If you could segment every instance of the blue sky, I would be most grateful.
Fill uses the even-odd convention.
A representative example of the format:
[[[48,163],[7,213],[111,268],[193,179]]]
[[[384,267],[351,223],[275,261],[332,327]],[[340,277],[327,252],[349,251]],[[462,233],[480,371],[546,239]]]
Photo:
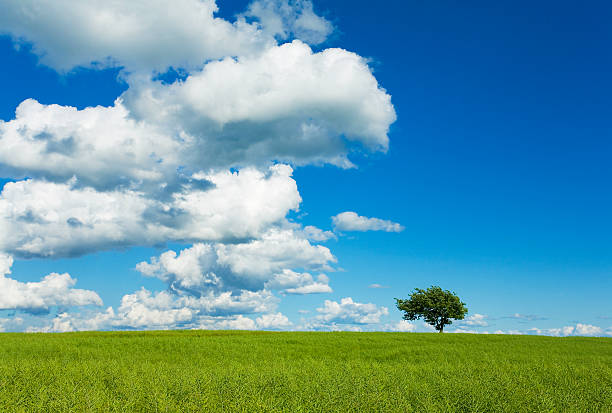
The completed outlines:
[[[0,19],[0,119],[0,182],[27,182],[18,190],[2,192],[0,253],[14,262],[3,278],[5,294],[0,293],[0,328],[9,331],[36,330],[185,328],[342,329],[428,331],[421,323],[403,323],[392,298],[407,296],[413,288],[438,285],[456,292],[468,305],[470,318],[449,330],[562,335],[611,335],[612,223],[610,93],[612,89],[609,22],[612,9],[602,1],[581,5],[560,2],[475,2],[468,6],[447,2],[388,2],[373,9],[370,2],[282,2],[218,1],[218,17],[234,30],[205,32],[222,40],[208,44],[200,31],[219,22],[206,17],[187,22],[178,18],[203,2],[184,0],[169,14],[163,1],[154,3],[140,22],[128,5],[119,10],[100,9],[93,0],[75,12],[66,1],[28,20],[10,0],[10,13]],[[151,259],[171,251],[194,250],[194,244],[217,249],[214,265],[200,249],[196,268],[168,268]],[[191,225],[169,230],[151,215],[152,204],[188,209]],[[186,207],[170,202],[152,188],[178,182],[189,187],[179,194],[200,199]],[[91,30],[91,21],[111,11],[121,16],[107,32]],[[53,114],[35,105],[24,109],[23,124],[15,123],[16,109],[26,98],[59,108]],[[131,165],[126,153],[141,150],[139,139],[161,159],[155,165],[142,156]],[[90,130],[80,128],[92,119],[70,112],[97,106],[100,122]],[[53,272],[71,274],[56,290],[38,282]],[[133,29],[161,16],[166,19],[154,34]],[[292,165],[292,176],[280,171],[272,183],[269,169],[272,164]],[[313,52],[295,67],[284,67],[305,46]],[[240,64],[214,72],[216,62],[232,55]],[[332,223],[332,217],[347,211],[384,221],[355,220],[354,214]],[[305,234],[307,225],[335,233],[315,239]],[[190,208],[219,204],[212,219]],[[115,129],[113,121],[119,95],[126,112]],[[111,151],[90,142],[101,142],[126,134]],[[170,67],[202,83],[176,81],[175,70],[160,77]],[[74,211],[75,221],[52,222],[66,210]],[[196,188],[195,181],[216,184],[220,193]],[[83,23],[70,27],[60,24],[63,14]],[[118,212],[98,226],[98,218],[117,205]],[[143,203],[148,205],[143,215],[126,214]],[[267,108],[263,113],[243,102],[258,101]],[[142,261],[149,264],[149,277],[135,268]],[[191,138],[195,146],[185,152],[177,149]],[[59,144],[79,147],[66,155]],[[355,167],[341,168],[345,154]],[[231,169],[237,178],[219,183]],[[201,281],[208,273],[224,282]],[[56,25],[52,36],[38,28]],[[41,153],[37,140],[49,140]],[[244,26],[230,25],[244,15]],[[262,174],[248,178],[245,168]],[[313,78],[310,89],[298,87]],[[245,251],[251,260],[242,268]],[[48,202],[54,196],[68,201]],[[217,219],[237,226],[218,225]]]

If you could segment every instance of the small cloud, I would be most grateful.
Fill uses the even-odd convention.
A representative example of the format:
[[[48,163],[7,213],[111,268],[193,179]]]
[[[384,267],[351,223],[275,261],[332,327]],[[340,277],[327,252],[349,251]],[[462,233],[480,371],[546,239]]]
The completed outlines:
[[[386,286],[376,283],[368,285],[368,288],[375,289],[385,289],[390,287],[388,286]]]
[[[329,300],[325,300],[323,307],[317,309],[318,315],[315,320],[326,324],[375,324],[380,322],[381,317],[385,316],[389,313],[387,308],[378,306],[372,303],[362,303],[356,302],[350,297],[346,297],[337,302]]]
[[[417,327],[417,325],[413,323],[411,323],[405,320],[401,320],[401,321],[392,324],[388,324],[383,327],[384,332],[385,331],[402,332],[412,332],[416,331]]]
[[[515,314],[508,316],[503,317],[501,318],[512,319],[516,319],[524,322],[531,321],[545,320],[548,318],[537,315],[529,314],[525,314],[515,313]]]
[[[399,232],[404,231],[404,227],[398,223],[377,218],[371,218],[363,216],[359,216],[357,213],[350,211],[346,211],[332,217],[332,221],[335,229],[339,231],[361,231],[359,232],[372,231]]]
[[[325,231],[313,226],[307,226],[303,228],[304,237],[311,241],[323,242],[333,238],[333,239],[337,238],[335,234],[329,230]]]
[[[524,333],[518,330],[505,330],[507,331],[501,330],[497,330],[492,333],[494,334],[498,334],[515,335],[519,335],[524,334]]]
[[[491,334],[487,331],[480,331],[471,329],[467,329],[459,327],[453,330],[449,330],[448,333],[454,333],[473,334]]]
[[[489,317],[487,315],[479,314],[474,314],[472,315],[467,317],[463,320],[457,321],[457,324],[464,325],[479,327],[484,327],[488,326],[488,322],[485,320]]]

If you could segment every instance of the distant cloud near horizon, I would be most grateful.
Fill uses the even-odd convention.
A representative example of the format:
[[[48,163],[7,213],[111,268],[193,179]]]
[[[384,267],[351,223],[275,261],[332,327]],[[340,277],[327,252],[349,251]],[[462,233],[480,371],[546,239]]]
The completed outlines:
[[[501,317],[504,318],[516,319],[522,321],[533,321],[546,320],[547,318],[542,316],[531,314],[525,314],[515,313],[515,314],[509,316]]]
[[[381,219],[379,218],[360,216],[356,213],[352,211],[346,211],[332,217],[332,222],[335,229],[339,231],[356,231],[360,232],[371,231],[400,232],[406,229],[401,224],[388,220]]]

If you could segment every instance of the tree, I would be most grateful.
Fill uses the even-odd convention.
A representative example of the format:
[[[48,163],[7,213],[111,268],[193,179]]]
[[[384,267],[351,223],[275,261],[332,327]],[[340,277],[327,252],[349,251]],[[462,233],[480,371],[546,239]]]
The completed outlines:
[[[433,286],[425,290],[416,288],[408,300],[396,299],[397,308],[405,313],[403,317],[406,320],[416,320],[422,317],[424,321],[431,325],[442,334],[444,326],[452,324],[451,319],[462,320],[468,311],[467,307],[454,293],[447,290],[443,290],[438,286]]]

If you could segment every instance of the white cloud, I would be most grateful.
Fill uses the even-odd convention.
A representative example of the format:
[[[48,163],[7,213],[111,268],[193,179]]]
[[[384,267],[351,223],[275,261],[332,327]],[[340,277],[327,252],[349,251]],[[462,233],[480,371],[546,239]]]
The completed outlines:
[[[395,112],[389,95],[379,87],[366,62],[359,56],[341,49],[328,49],[315,54],[305,43],[296,42],[273,47],[260,56],[209,62],[201,71],[196,71],[185,80],[168,85],[138,76],[130,77],[130,88],[110,107],[89,107],[82,110],[67,106],[44,105],[32,99],[25,100],[17,107],[15,120],[0,123],[0,161],[14,177],[26,176],[61,182],[75,176],[80,184],[102,190],[120,187],[155,192],[184,189],[195,183],[188,178],[177,174],[177,169],[195,172],[222,168],[269,165],[271,161],[282,161],[297,165],[329,163],[344,167],[354,166],[346,157],[353,141],[373,151],[387,151],[389,125],[395,121]]]
[[[269,34],[282,40],[286,40],[292,35],[311,44],[318,44],[324,42],[333,30],[332,24],[324,18],[319,16],[314,13],[312,3],[307,0],[256,0],[250,4],[244,16],[257,18],[262,26],[264,32]]]
[[[341,231],[375,231],[400,232],[404,230],[403,226],[394,222],[377,218],[371,218],[360,216],[356,213],[351,211],[347,211],[332,217],[332,221],[336,230]]]
[[[485,320],[489,317],[488,316],[481,314],[473,314],[473,315],[466,317],[462,320],[460,320],[456,321],[457,324],[464,325],[481,327],[485,327],[489,325],[487,321]]]
[[[8,33],[20,42],[32,42],[34,51],[44,64],[61,71],[68,71],[75,67],[125,67],[131,71],[164,71],[169,67],[193,68],[210,59],[215,59],[230,55],[241,55],[255,52],[273,44],[274,40],[243,20],[232,24],[225,20],[213,17],[217,7],[214,0],[175,0],[170,3],[164,0],[82,0],[78,2],[67,0],[44,1],[28,0],[5,0],[0,18],[0,32]]]
[[[217,250],[219,264],[226,265],[235,273],[250,276],[261,276],[266,277],[284,269],[315,269],[330,270],[330,264],[337,261],[328,248],[320,245],[311,245],[308,240],[296,237],[293,231],[273,229],[255,240],[248,243],[236,244],[219,244]]]
[[[250,318],[240,315],[235,316],[225,317],[204,317],[199,320],[199,324],[194,328],[212,330],[256,330],[257,326],[256,322]]]
[[[322,292],[331,292],[328,279],[323,273],[316,278],[307,273],[298,273],[290,269],[330,269],[329,264],[335,262],[335,258],[326,247],[314,245],[291,230],[273,229],[252,241],[235,244],[216,243],[212,244],[195,244],[190,248],[182,250],[178,256],[173,250],[162,253],[159,258],[154,257],[148,262],[140,262],[136,268],[144,275],[158,278],[168,283],[171,289],[184,291],[229,290],[235,289],[262,290],[264,286],[291,294],[302,294]]]
[[[53,318],[50,323],[39,326],[31,326],[26,329],[27,332],[61,332],[84,331],[88,331],[110,329],[110,322],[115,316],[112,307],[108,307],[106,311],[89,314],[89,317],[84,316],[84,314],[76,314],[64,312],[60,313]]]
[[[205,165],[209,167],[223,167],[265,163],[274,160],[300,165],[315,163],[329,163],[344,167],[353,167],[352,163],[346,158],[348,142],[356,142],[373,151],[386,151],[388,147],[388,131],[396,116],[388,94],[380,88],[365,60],[356,54],[340,49],[328,49],[314,54],[309,46],[299,41],[268,49],[257,57],[228,58],[209,63],[200,71],[193,72],[186,80],[168,85],[145,78],[132,78],[130,89],[122,96],[133,117],[155,124],[173,135],[184,133],[193,143],[185,153],[187,164]]]
[[[354,302],[351,297],[346,297],[337,302],[329,300],[325,300],[323,307],[317,309],[319,315],[314,318],[319,322],[345,324],[372,324],[379,323],[382,316],[388,315],[388,309],[385,307],[380,307],[371,303],[362,303]]]
[[[375,283],[368,285],[368,288],[375,289],[385,289],[390,287],[386,286],[376,283]]]
[[[11,273],[11,268],[13,264],[13,257],[10,255],[0,252],[0,277]]]
[[[292,324],[286,316],[279,312],[280,313],[275,313],[265,314],[257,318],[256,321],[257,327],[261,329],[285,329],[291,326]]]
[[[526,331],[530,334],[540,335],[561,336],[569,336],[574,333],[575,327],[573,326],[565,326],[560,328],[542,329],[536,327],[532,328]]]
[[[205,179],[213,183],[215,188],[204,191],[191,191],[176,195],[174,203],[170,206],[178,211],[182,211],[188,215],[179,219],[183,226],[177,232],[176,239],[186,239],[199,241],[212,240],[236,240],[259,237],[273,225],[285,222],[285,216],[291,210],[297,210],[301,201],[296,183],[291,177],[293,171],[291,167],[279,164],[270,167],[263,171],[252,168],[246,168],[237,172],[226,171],[205,175]]]
[[[473,334],[489,334],[489,332],[480,330],[469,329],[461,327],[455,329],[446,331],[449,333],[454,333]]]
[[[14,279],[8,278],[4,275],[0,275],[0,310],[20,310],[33,313],[49,312],[50,307],[60,306],[64,307],[73,306],[102,305],[102,299],[93,291],[73,288],[77,281],[68,274],[51,273],[46,276],[39,282],[29,282],[23,283]]]
[[[313,226],[305,226],[303,229],[303,233],[305,237],[309,240],[319,242],[323,242],[336,237],[336,235],[331,231],[325,231]]]
[[[321,274],[315,279],[310,273],[299,273],[286,269],[275,275],[272,279],[265,284],[266,288],[278,290],[288,294],[302,294],[325,293],[331,293],[332,289],[329,285],[329,279],[325,274]]]
[[[173,329],[180,328],[233,329],[282,329],[292,325],[287,317],[280,313],[271,313],[276,307],[277,300],[267,291],[254,292],[244,291],[237,295],[230,292],[215,294],[211,293],[200,297],[173,294],[165,291],[154,293],[143,288],[134,293],[125,295],[116,312],[111,306],[102,312],[60,313],[48,325],[33,326],[27,331],[55,332],[124,329]],[[243,315],[250,313],[264,313],[255,321]]]
[[[76,189],[73,182],[65,184],[59,184],[33,180],[6,183],[0,197],[0,249],[18,256],[71,256],[93,251],[136,244],[158,242],[166,238],[169,229],[160,226],[159,232],[151,231],[144,218],[144,213],[153,206],[150,202],[131,191],[98,192],[90,188]]]
[[[130,118],[127,110],[119,100],[111,107],[89,107],[82,110],[67,106],[43,105],[32,99],[27,99],[17,107],[15,119],[8,122],[0,121],[0,163],[9,167],[19,176],[40,177],[50,180],[65,182],[74,176],[78,177],[79,183],[101,190],[133,186],[137,183],[153,184],[171,179],[178,165],[177,153],[180,148],[178,141],[148,125]]]
[[[571,336],[600,336],[604,334],[604,330],[600,327],[588,324],[578,323],[574,326],[566,326],[559,328],[540,329],[535,327],[526,331],[530,334],[543,335],[558,336],[562,337]]]
[[[194,190],[186,194],[180,194],[165,202],[149,199],[140,192],[127,190],[99,192],[91,188],[78,188],[74,180],[67,183],[54,183],[35,180],[6,183],[0,197],[0,249],[18,256],[41,256],[46,257],[73,256],[95,251],[138,245],[153,245],[174,240],[208,241],[213,240],[240,240],[259,236],[272,226],[285,222],[285,216],[290,209],[297,209],[301,200],[295,182],[291,177],[291,168],[277,164],[264,173],[250,168],[239,172],[220,172],[206,177],[215,186],[205,191]],[[306,259],[313,258],[319,251],[332,257],[328,249],[312,246],[311,253]]]
[[[416,331],[417,327],[417,325],[413,323],[411,323],[405,320],[402,320],[398,322],[392,324],[388,324],[382,329],[386,331],[407,332],[412,332]]]
[[[132,294],[125,295],[122,299],[118,309],[117,316],[112,322],[113,325],[118,326],[140,328],[146,327],[151,328],[176,326],[182,324],[192,321],[195,314],[194,309],[182,305],[178,305],[176,297],[164,291],[154,294],[143,288]]]
[[[593,336],[602,335],[603,331],[603,329],[597,326],[586,324],[578,323],[575,328],[575,335],[586,336]]]
[[[282,328],[288,321],[281,313],[268,314],[276,309],[278,300],[267,291],[252,292],[244,291],[237,293],[227,292],[217,293],[209,292],[198,297],[184,294],[175,294],[167,291],[153,292],[142,288],[134,293],[124,295],[116,312],[112,307],[100,312],[60,313],[49,325],[33,326],[29,331],[51,332],[126,329],[165,329],[188,328],[213,328],[217,329],[230,328],[250,329],[261,328]],[[243,314],[262,313],[260,322],[256,323]]]
[[[150,263],[144,262],[137,264],[136,269],[144,275],[158,278],[165,282],[167,282],[172,289],[183,290],[199,289],[210,287],[220,286],[222,280],[214,272],[217,258],[213,245],[209,244],[195,244],[191,247],[183,250],[177,256],[176,252],[170,250],[163,253],[158,258],[152,257]]]
[[[5,0],[0,18],[0,33],[9,33],[18,44],[33,43],[32,49],[43,63],[60,71],[68,71],[76,67],[123,67],[130,71],[150,72],[155,71],[163,72],[170,67],[189,69],[201,66],[206,61],[224,57],[257,53],[276,44],[275,37],[282,40],[292,36],[313,44],[322,43],[334,28],[327,20],[315,14],[309,0],[257,0],[233,23],[213,15],[219,10],[214,0],[175,0],[171,4],[164,0],[138,0],[124,1],[82,0],[77,3],[67,0],[40,2],[33,0]],[[253,23],[247,23],[245,17],[258,19]]]

